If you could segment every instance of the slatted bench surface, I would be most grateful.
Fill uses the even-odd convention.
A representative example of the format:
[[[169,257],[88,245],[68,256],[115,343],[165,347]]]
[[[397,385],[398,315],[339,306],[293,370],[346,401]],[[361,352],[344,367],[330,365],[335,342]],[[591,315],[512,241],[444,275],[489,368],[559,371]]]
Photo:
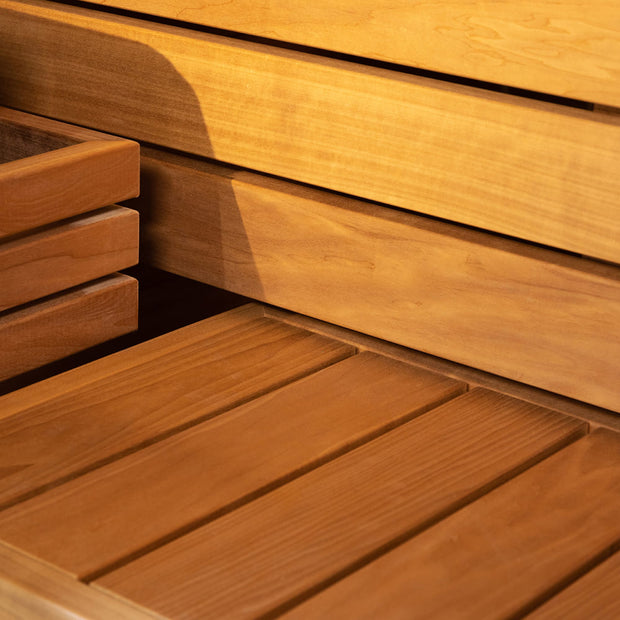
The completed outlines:
[[[208,319],[0,398],[0,617],[171,618],[314,618],[517,617],[532,612],[539,617],[612,617],[620,594],[617,551],[620,541],[620,435],[609,428],[597,428],[561,410],[552,410],[351,344],[343,336],[318,334],[253,304]]]

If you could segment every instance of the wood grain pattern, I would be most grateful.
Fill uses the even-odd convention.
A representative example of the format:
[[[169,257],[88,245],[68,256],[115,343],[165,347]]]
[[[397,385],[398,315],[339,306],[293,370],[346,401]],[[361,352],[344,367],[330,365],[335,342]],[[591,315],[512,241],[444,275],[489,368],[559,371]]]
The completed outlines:
[[[254,618],[269,615],[286,603],[328,581],[398,539],[433,522],[585,432],[586,424],[494,393],[476,390],[424,415],[224,517],[177,540],[100,579],[98,584],[172,618]],[[355,615],[327,615],[323,617],[355,618]]]
[[[144,141],[178,149],[400,207],[619,262],[620,225],[614,216],[620,191],[620,122],[609,115],[583,112],[408,75],[183,29],[46,2],[2,0],[0,6],[1,103]],[[585,253],[570,240],[574,237],[597,239]],[[76,69],[75,49],[84,50]]]
[[[132,266],[138,262],[139,220],[137,212],[121,207],[111,207],[47,228],[42,231],[0,242],[0,311],[40,298]]]
[[[463,384],[368,353],[358,355],[167,439],[6,510],[0,516],[0,538],[82,577],[86,577],[154,543],[193,526],[200,521],[222,513],[406,420],[426,411],[463,391]]]
[[[620,480],[620,435],[606,431],[597,431],[580,440],[349,577],[284,616],[288,619],[337,617],[360,618],[430,618],[458,616],[463,618],[512,617],[523,614],[532,603],[570,578],[616,542],[620,536],[620,496],[617,491]]]
[[[578,580],[528,616],[528,620],[579,620],[585,618],[613,619],[620,617],[620,554],[616,554]]]
[[[77,581],[59,569],[38,561],[0,542],[0,617],[8,619],[51,620],[81,619],[88,620],[153,620],[161,617],[120,598],[108,596],[94,588],[89,587]]]
[[[0,407],[14,413],[0,421],[0,461],[10,474],[0,478],[0,505],[5,505],[83,471],[106,462],[140,445],[153,441],[197,420],[205,419],[351,355],[355,349],[351,347],[250,313],[235,313],[223,319],[208,319],[187,330],[180,330],[153,341],[76,370],[0,400]]]
[[[620,340],[617,317],[620,313],[620,270],[453,226],[245,173],[226,176],[227,171],[185,158],[176,158],[147,151],[144,168],[148,198],[136,205],[143,213],[151,260],[159,267],[316,318],[597,405],[620,411],[620,396],[616,360],[620,358]]]
[[[614,0],[595,0],[587,3],[582,0],[519,0],[485,3],[472,1],[348,0],[335,3],[329,0],[316,0],[310,4],[294,5],[285,0],[258,3],[248,0],[185,2],[166,0],[94,0],[97,4],[118,7],[219,28],[391,62],[559,95],[620,106],[620,91],[616,77],[620,69],[620,14]]]
[[[127,276],[114,275],[75,288],[68,292],[20,308],[0,314],[0,380],[8,378],[137,329],[137,281]]]

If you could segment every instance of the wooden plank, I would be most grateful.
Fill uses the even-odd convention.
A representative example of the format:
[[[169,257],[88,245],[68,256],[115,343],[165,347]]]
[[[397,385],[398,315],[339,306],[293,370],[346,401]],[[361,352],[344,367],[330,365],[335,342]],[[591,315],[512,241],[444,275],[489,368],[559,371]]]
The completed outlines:
[[[4,511],[0,516],[0,538],[86,579],[113,564],[229,510],[409,419],[462,392],[465,385],[367,352],[351,358],[218,417],[126,457]]]
[[[202,618],[242,618],[271,616],[286,603],[330,581],[368,557],[463,505],[585,432],[586,425],[556,413],[486,391],[476,390],[395,430],[216,521],[177,540],[98,580],[99,585],[147,606],[169,617]]]
[[[582,112],[404,74],[228,38],[48,2],[0,0],[1,100],[9,105],[159,145],[170,147],[381,202],[620,263],[620,224],[615,216],[620,188],[620,122],[609,115]],[[77,62],[74,50],[85,50]]]
[[[55,293],[134,265],[138,262],[139,220],[137,212],[121,207],[111,207],[47,228],[42,231],[0,242],[0,311]]]
[[[620,336],[617,318],[620,313],[620,270],[446,224],[247,173],[225,176],[227,171],[185,158],[175,158],[148,150],[144,163],[144,178],[150,178],[155,191],[146,190],[144,201],[133,204],[146,213],[145,235],[152,252],[147,256],[156,266],[313,317],[619,412],[620,396],[616,360],[620,358]]]
[[[508,2],[481,3],[470,0],[456,2],[396,0],[347,0],[336,3],[329,0],[320,0],[299,6],[284,0],[256,3],[251,0],[211,1],[197,3],[166,0],[93,0],[97,3],[199,24],[436,71],[568,97],[620,106],[620,89],[614,76],[620,71],[620,14],[614,0],[596,0],[587,3],[582,0],[519,0]]]
[[[82,619],[87,620],[109,620],[113,618],[120,620],[151,620],[161,617],[120,598],[110,596],[75,580],[59,569],[36,560],[0,542],[0,617],[9,619],[48,620]]]
[[[179,331],[89,365],[0,400],[0,410],[14,414],[0,421],[0,465],[9,473],[0,479],[0,506],[11,503],[113,459],[195,422],[208,418],[351,355],[355,349],[347,345],[261,317],[252,312],[230,314],[226,319],[206,320],[189,329]]]
[[[620,617],[620,554],[616,554],[586,574],[574,583],[529,615],[527,619],[536,620],[579,620],[585,618],[607,618],[611,619]]]
[[[517,617],[529,610],[531,606],[580,572],[620,538],[620,435],[606,431],[596,431],[591,435],[577,442],[340,582],[283,617],[290,618],[314,618],[337,617],[364,618],[499,617]]]
[[[54,222],[138,195],[139,177],[138,167],[139,157],[139,146],[131,141],[93,141],[78,144],[46,153],[2,164],[0,168],[0,237],[19,232]]]
[[[11,377],[137,329],[137,281],[127,276],[113,275],[75,288],[68,292],[4,313],[0,317],[0,380]]]

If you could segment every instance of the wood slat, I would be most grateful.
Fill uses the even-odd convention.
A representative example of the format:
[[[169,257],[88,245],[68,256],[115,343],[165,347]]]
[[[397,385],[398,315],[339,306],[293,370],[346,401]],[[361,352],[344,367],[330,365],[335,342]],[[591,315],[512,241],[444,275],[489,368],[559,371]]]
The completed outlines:
[[[62,571],[50,565],[40,562],[5,545],[0,542],[0,617],[8,619],[51,620],[83,619],[88,620],[153,620],[161,617],[117,597],[112,597],[77,581]]]
[[[402,537],[423,528],[585,432],[587,426],[570,418],[490,392],[475,390],[403,426],[204,527],[100,579],[97,583],[172,618],[242,618],[271,617],[276,609],[330,581]],[[327,615],[323,617],[356,617]]]
[[[588,568],[590,563],[616,543],[620,536],[620,460],[620,435],[606,431],[597,431],[548,459],[295,609],[285,618],[429,618],[458,616],[462,618],[517,617],[575,575]]]
[[[398,73],[183,29],[46,2],[2,0],[0,4],[0,79],[3,85],[0,101],[13,106],[144,141],[194,153],[419,212],[426,213],[620,263],[620,224],[615,216],[620,189],[620,123],[610,115],[583,112]],[[75,49],[84,50],[77,60]]]
[[[184,158],[147,151],[144,161],[145,199],[134,205],[142,211],[150,258],[158,267],[291,310],[613,410],[620,410],[620,396],[616,360],[620,358],[620,341],[617,318],[620,313],[620,274],[619,270],[453,226],[246,173],[227,176],[227,170]]]
[[[145,346],[127,350],[78,370],[0,399],[0,410],[14,413],[0,421],[0,470],[7,472],[0,480],[0,505],[4,505],[115,458],[133,448],[155,440],[197,420],[205,419],[351,355],[353,347],[259,316],[251,312],[231,314],[227,319],[207,319],[191,329],[174,332]]]
[[[589,572],[538,609],[528,616],[528,620],[579,620],[585,618],[613,619],[620,617],[620,554],[616,554]]]
[[[47,228],[42,231],[0,242],[0,311],[40,298],[132,266],[138,262],[139,222],[138,212],[121,207],[108,208]]]
[[[82,577],[89,577],[114,563],[245,502],[259,494],[462,392],[464,384],[365,352],[227,413],[6,510],[0,516],[0,538]]]
[[[301,5],[284,0],[256,3],[251,0],[211,1],[197,3],[166,0],[93,0],[97,4],[123,8],[209,26],[396,63],[574,98],[620,106],[620,89],[615,77],[620,70],[620,14],[614,0],[565,0],[558,2],[551,0],[512,0],[508,2],[481,3],[470,0],[465,1],[357,0],[340,1],[320,0]]]
[[[68,292],[3,313],[0,317],[0,380],[11,377],[137,329],[137,281],[130,277],[116,274],[75,288]]]

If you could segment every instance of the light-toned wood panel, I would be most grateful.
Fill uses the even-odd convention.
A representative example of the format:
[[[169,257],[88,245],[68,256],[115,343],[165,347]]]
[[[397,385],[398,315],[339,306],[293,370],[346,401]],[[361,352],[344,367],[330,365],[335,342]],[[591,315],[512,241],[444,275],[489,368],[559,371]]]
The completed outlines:
[[[100,579],[99,584],[170,617],[197,618],[259,618],[331,579],[410,532],[418,530],[469,501],[584,433],[587,426],[570,418],[493,393],[477,390],[453,401],[413,421],[202,528],[163,547]],[[327,615],[323,617],[356,617]]]
[[[249,313],[233,315],[228,321],[203,321],[201,330],[175,332],[162,339],[160,354],[147,355],[142,359],[131,350],[121,352],[110,358],[111,370],[97,377],[99,362],[89,365],[93,378],[81,386],[79,376],[74,385],[72,378],[77,372],[68,372],[63,386],[54,394],[33,404],[28,402],[28,393],[7,398],[7,405],[15,414],[0,421],[0,468],[9,473],[0,478],[0,505],[5,505],[80,472],[104,463],[146,442],[151,442],[197,420],[205,419],[351,355],[355,350],[347,345]],[[45,389],[47,382],[34,387]],[[170,342],[175,339],[177,345],[170,348]]]
[[[286,618],[433,618],[458,616],[463,618],[518,617],[532,604],[568,579],[615,543],[620,536],[620,460],[620,435],[600,430],[572,445],[475,502],[292,611]]]
[[[75,288],[70,291],[0,315],[0,380],[11,377],[137,329],[137,317],[138,303],[137,294],[138,282],[129,276],[114,275]]]
[[[111,207],[48,228],[43,231],[0,242],[0,311],[55,293],[134,265],[138,262],[139,221],[138,212],[121,207]]]
[[[258,3],[250,0],[192,2],[164,0],[93,0],[98,4],[123,8],[209,26],[401,64],[589,101],[620,105],[620,89],[617,78],[620,71],[620,12],[615,0],[598,0],[587,2],[580,0],[514,0],[507,2],[392,0],[348,0],[336,3],[331,0],[322,0],[301,4],[283,0]]]
[[[230,509],[275,486],[461,393],[465,385],[368,352],[348,359],[200,425],[185,431],[6,510],[0,514],[0,538],[82,577],[87,577],[128,556]]]
[[[620,554],[616,554],[589,572],[538,609],[528,616],[528,620],[580,620],[586,618],[596,618],[602,620],[613,620],[620,617]]]
[[[116,597],[108,596],[100,591],[77,581],[62,571],[50,565],[38,561],[0,542],[0,617],[9,620],[66,620],[70,619],[99,620],[152,620],[162,617]]]
[[[139,179],[139,145],[130,141],[90,141],[0,165],[0,237],[37,227],[114,203],[138,195]]]
[[[620,358],[620,337],[617,317],[620,312],[620,270],[450,225],[244,173],[227,176],[216,168],[183,158],[172,158],[149,151],[144,161],[144,176],[154,189],[139,208],[143,211],[151,261],[160,267],[291,310],[613,410],[620,410],[620,395],[616,360]]]
[[[620,263],[620,224],[616,214],[620,189],[620,124],[610,115],[582,112],[398,73],[227,38],[47,2],[2,0],[0,4],[0,102],[155,144],[163,145],[408,209],[426,213]],[[77,59],[75,49],[84,50]]]

